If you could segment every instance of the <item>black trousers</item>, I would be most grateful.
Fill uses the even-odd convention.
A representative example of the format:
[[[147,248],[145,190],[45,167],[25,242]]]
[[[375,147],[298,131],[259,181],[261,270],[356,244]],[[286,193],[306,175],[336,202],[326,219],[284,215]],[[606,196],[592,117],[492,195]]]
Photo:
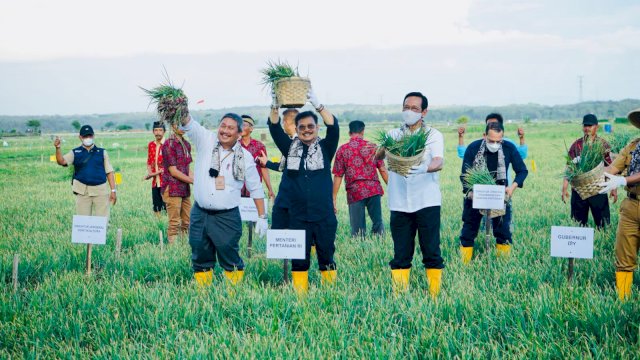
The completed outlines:
[[[311,246],[315,244],[317,254],[319,269],[321,271],[336,269],[336,264],[334,260],[336,231],[337,231],[337,220],[334,214],[321,221],[315,222],[309,222],[298,220],[294,218],[290,218],[290,229],[294,229],[305,230],[305,260],[292,260],[292,271],[307,271],[310,266],[310,252]]]
[[[271,229],[289,229],[289,213],[288,208],[282,207],[274,204],[272,211],[272,222]]]
[[[480,212],[478,209],[473,209],[472,205],[473,203],[471,199],[465,199],[464,204],[462,217],[463,225],[460,236],[460,242],[462,247],[472,247],[478,234],[479,228],[484,216]],[[507,204],[505,216],[492,218],[492,230],[498,244],[510,244],[512,241],[512,237],[510,229],[511,215],[511,206]]]
[[[161,187],[152,187],[152,193],[153,211],[156,212],[161,212],[159,211],[165,210],[166,212],[166,206],[162,198],[161,189]]]
[[[408,213],[395,211],[391,211],[390,222],[390,227],[394,245],[394,258],[389,264],[392,269],[406,269],[411,268],[414,254],[416,231],[418,235],[419,244],[422,254],[424,267],[430,269],[442,269],[444,266],[440,248],[440,206],[422,208],[418,212]]]
[[[581,224],[583,226],[587,226],[590,209],[595,223],[595,224],[598,229],[603,228],[610,224],[610,213],[609,202],[607,194],[599,194],[591,197],[585,200],[582,200],[576,191],[572,189],[571,200],[571,217]]]
[[[244,270],[244,264],[239,254],[239,241],[242,234],[242,224],[240,214],[238,207],[229,210],[215,211],[207,210],[200,208],[196,202],[191,210],[189,232],[189,240],[192,250],[192,265],[194,272],[208,271],[214,267],[217,259],[223,269],[227,271]]]

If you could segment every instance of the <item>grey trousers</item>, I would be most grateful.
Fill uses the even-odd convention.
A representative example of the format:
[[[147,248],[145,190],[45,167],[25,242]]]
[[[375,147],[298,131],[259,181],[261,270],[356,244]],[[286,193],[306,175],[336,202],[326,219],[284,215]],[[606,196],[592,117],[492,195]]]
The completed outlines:
[[[227,210],[215,211],[202,209],[196,202],[191,210],[191,219],[189,229],[189,243],[192,249],[192,266],[194,272],[198,272],[207,271],[214,268],[217,259],[223,269],[227,271],[244,270],[244,264],[239,254],[239,243],[242,233],[242,224],[240,214],[238,207]]]
[[[351,235],[354,236],[358,235],[362,236],[366,236],[366,230],[365,207],[372,222],[372,228],[371,233],[377,235],[382,235],[384,232],[384,227],[381,212],[381,195],[377,195],[349,204],[349,210],[351,230]]]

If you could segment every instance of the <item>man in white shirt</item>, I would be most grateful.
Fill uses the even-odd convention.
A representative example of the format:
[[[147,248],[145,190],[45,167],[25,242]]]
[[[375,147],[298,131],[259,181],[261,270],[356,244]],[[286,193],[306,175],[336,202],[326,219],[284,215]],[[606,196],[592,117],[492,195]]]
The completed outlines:
[[[232,112],[224,115],[220,121],[217,134],[206,129],[196,121],[188,116],[183,123],[183,128],[196,148],[195,173],[193,189],[195,203],[192,208],[189,232],[189,240],[192,250],[192,264],[196,281],[200,286],[211,285],[216,258],[225,271],[225,275],[234,286],[244,276],[244,264],[239,254],[239,240],[242,234],[242,226],[239,209],[242,188],[245,184],[256,205],[260,220],[256,223],[256,233],[264,235],[268,227],[264,204],[264,193],[253,157],[238,141],[242,130],[243,119]]]
[[[429,291],[433,298],[439,293],[442,271],[444,267],[440,249],[440,222],[441,196],[438,173],[443,168],[444,146],[443,135],[436,129],[427,127],[423,122],[428,110],[428,100],[421,92],[411,92],[404,97],[402,117],[404,121],[403,127],[388,132],[395,138],[399,138],[408,132],[413,133],[422,129],[429,132],[424,153],[421,163],[412,167],[409,174],[405,177],[389,169],[388,196],[390,214],[390,227],[394,245],[394,257],[390,264],[395,291],[408,289],[410,271],[415,248],[416,231],[429,284]]]

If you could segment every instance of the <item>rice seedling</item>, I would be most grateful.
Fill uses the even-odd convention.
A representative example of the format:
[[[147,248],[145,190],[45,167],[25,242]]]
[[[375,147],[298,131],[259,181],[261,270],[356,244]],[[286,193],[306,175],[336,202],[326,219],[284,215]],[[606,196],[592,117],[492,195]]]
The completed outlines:
[[[276,82],[281,79],[293,77],[300,77],[297,65],[295,68],[285,61],[281,60],[274,61],[270,59],[267,63],[266,67],[260,70],[262,77],[260,84],[269,87],[273,89]]]
[[[421,129],[412,133],[407,133],[397,139],[386,131],[381,131],[378,133],[377,142],[379,147],[384,148],[390,152],[391,154],[403,157],[411,157],[421,153],[425,149],[427,140],[430,134],[430,130]]]
[[[564,156],[566,160],[565,177],[570,181],[577,176],[587,173],[597,167],[603,160],[606,149],[602,141],[596,138],[596,140],[592,140],[585,136],[583,143],[583,148],[578,161],[571,159],[568,155]]]
[[[171,81],[165,71],[165,82],[151,89],[147,89],[140,87],[150,99],[151,103],[157,104],[157,111],[159,120],[170,125],[181,125],[182,121],[189,115],[188,103],[188,99],[183,90],[175,86]]]
[[[638,137],[638,134],[639,133],[627,130],[622,130],[608,136],[605,138],[611,147],[611,152],[615,154],[619,154],[621,150],[633,140]]]
[[[463,176],[463,181],[464,181],[467,192],[472,191],[474,185],[496,185],[496,182],[491,172],[487,168],[486,166],[476,166],[468,168]]]

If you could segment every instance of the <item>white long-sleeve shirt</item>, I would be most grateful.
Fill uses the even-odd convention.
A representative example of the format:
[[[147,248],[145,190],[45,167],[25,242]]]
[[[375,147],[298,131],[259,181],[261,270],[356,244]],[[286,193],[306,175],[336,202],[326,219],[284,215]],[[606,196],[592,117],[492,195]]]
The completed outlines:
[[[219,176],[224,176],[225,182],[225,190],[215,190],[215,179],[209,175],[213,150],[218,144],[217,134],[205,128],[191,117],[190,123],[183,127],[191,142],[196,147],[195,171],[193,189],[194,199],[201,208],[212,210],[222,210],[231,209],[240,205],[242,187],[246,184],[252,198],[256,199],[264,198],[264,193],[262,185],[253,157],[246,149],[242,149],[244,153],[245,181],[233,179],[233,155],[226,156],[235,149],[241,146],[238,141],[231,150],[220,150],[221,163]]]

